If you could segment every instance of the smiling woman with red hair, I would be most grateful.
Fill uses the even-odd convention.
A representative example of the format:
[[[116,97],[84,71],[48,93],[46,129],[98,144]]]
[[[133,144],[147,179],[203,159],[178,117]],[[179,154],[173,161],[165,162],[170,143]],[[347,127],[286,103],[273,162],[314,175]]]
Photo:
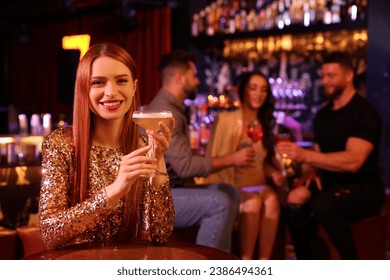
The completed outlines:
[[[109,43],[101,43],[92,46],[79,63],[76,79],[74,104],[73,125],[56,130],[46,138],[42,146],[43,170],[39,209],[41,236],[49,249],[77,243],[124,239],[133,240],[149,240],[159,243],[166,242],[173,228],[174,212],[168,177],[157,175],[157,170],[166,171],[164,153],[169,146],[174,122],[172,117],[169,127],[160,121],[160,132],[147,130],[148,135],[153,138],[156,144],[156,159],[145,155],[151,146],[139,134],[138,129],[131,118],[132,112],[139,108],[139,98],[137,90],[137,68],[132,58],[122,47]],[[153,176],[150,182],[142,176]]]

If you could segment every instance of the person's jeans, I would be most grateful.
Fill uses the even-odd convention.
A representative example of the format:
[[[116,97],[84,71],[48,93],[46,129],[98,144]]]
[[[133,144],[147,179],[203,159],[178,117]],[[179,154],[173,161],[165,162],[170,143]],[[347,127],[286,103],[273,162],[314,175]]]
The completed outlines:
[[[175,216],[174,229],[182,229],[198,225],[199,229],[196,241],[197,244],[216,248],[226,251],[230,251],[231,247],[231,237],[233,228],[238,211],[239,203],[239,193],[235,187],[227,184],[214,184],[199,188],[173,188],[172,193],[175,210]]]

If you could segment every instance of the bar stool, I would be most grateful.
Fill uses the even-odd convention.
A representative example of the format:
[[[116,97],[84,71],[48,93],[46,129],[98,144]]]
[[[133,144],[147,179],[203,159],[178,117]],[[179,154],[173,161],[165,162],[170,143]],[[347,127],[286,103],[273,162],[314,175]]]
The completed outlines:
[[[381,214],[376,216],[365,218],[354,222],[350,224],[357,253],[358,259],[365,260],[382,260],[386,259],[386,214]],[[341,258],[334,246],[329,239],[324,229],[319,225],[318,231],[319,239],[313,245],[313,251],[314,259],[331,259],[336,260]]]
[[[8,229],[3,227],[0,227],[0,260],[15,260],[16,258],[16,232],[13,230]]]

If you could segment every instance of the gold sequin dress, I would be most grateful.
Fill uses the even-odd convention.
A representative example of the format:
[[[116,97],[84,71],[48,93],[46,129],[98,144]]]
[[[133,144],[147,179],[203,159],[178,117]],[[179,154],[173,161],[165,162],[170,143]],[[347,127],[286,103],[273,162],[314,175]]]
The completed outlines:
[[[92,146],[90,156],[89,188],[86,200],[72,208],[70,192],[73,170],[72,164],[74,153],[74,148],[72,140],[72,130],[70,126],[56,130],[43,141],[42,148],[42,179],[39,206],[39,214],[41,233],[44,242],[48,248],[57,248],[65,245],[98,241],[118,240],[120,234],[124,209],[124,202],[122,198],[117,204],[112,204],[105,193],[103,188],[113,183],[117,176],[123,154],[120,149],[113,149],[97,146]],[[156,186],[150,186],[145,182],[144,187],[142,209],[142,228],[148,230],[152,241],[159,243],[166,243],[173,229],[174,215],[174,208],[168,180],[164,185]]]

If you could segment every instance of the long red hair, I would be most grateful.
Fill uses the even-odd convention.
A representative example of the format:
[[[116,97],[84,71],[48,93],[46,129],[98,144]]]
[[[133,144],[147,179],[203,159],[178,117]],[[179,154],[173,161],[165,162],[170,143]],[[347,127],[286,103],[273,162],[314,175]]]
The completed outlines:
[[[92,141],[93,120],[90,105],[89,95],[91,84],[92,63],[98,58],[103,56],[110,57],[121,62],[128,67],[132,76],[134,82],[137,78],[137,68],[135,62],[126,50],[112,43],[99,43],[92,46],[84,56],[79,63],[76,76],[73,117],[73,135],[75,151],[73,166],[74,166],[73,185],[71,196],[72,205],[82,202],[86,199],[89,182],[89,160]],[[142,194],[142,185],[139,179],[131,188],[125,199],[124,217],[122,235],[126,238],[131,238],[135,239],[139,236],[140,224],[140,209]],[[125,155],[140,147],[139,138],[139,131],[136,125],[131,120],[132,112],[138,110],[140,104],[139,97],[136,91],[130,110],[126,113],[120,136],[121,141],[120,146]]]

